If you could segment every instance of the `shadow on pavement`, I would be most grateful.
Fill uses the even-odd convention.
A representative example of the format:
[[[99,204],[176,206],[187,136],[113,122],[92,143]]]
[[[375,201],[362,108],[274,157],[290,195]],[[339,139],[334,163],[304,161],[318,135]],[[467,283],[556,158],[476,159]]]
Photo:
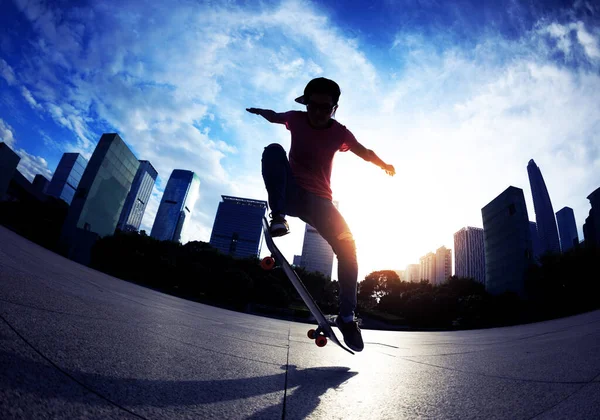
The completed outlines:
[[[283,391],[286,379],[286,366],[282,366],[282,372],[273,375],[235,379],[195,380],[158,380],[119,378],[103,374],[87,373],[61,368],[62,372],[111,401],[125,407],[139,407],[143,406],[162,407],[187,406],[237,400]],[[0,351],[0,369],[3,373],[0,377],[0,387],[7,389],[16,389],[46,398],[58,398],[69,401],[84,403],[92,403],[84,394],[72,392],[63,380],[58,387],[50,385],[58,373],[56,368],[48,364],[31,360],[9,352]],[[302,369],[298,370],[295,366],[290,366],[287,375],[287,406],[301,407],[301,412],[294,412],[292,417],[303,418],[310,414],[318,405],[320,396],[330,389],[337,387],[357,374],[346,367],[326,367]],[[283,405],[277,404],[269,407],[250,418],[281,418]],[[37,381],[23,380],[25,376],[43,378],[50,386],[40,387]],[[164,366],[165,370],[169,370],[169,366]]]

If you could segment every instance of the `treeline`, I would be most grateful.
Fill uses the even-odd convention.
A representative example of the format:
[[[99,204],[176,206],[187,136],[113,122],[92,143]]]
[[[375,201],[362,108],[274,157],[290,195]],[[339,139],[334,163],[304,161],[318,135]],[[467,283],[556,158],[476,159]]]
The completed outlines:
[[[547,254],[541,257],[540,264],[532,265],[526,275],[525,292],[522,296],[509,292],[499,295],[492,295],[486,292],[484,285],[472,279],[450,277],[446,283],[434,286],[425,281],[418,283],[402,282],[394,271],[379,271],[371,273],[359,284],[358,301],[364,313],[401,325],[432,328],[473,328],[492,327],[532,322],[562,317],[600,308],[600,251],[596,248],[577,247],[562,254]]]
[[[262,311],[291,308],[297,309],[289,311],[275,311],[308,318],[308,312],[297,293],[281,268],[277,267],[269,271],[262,270],[258,258],[237,259],[220,252],[207,243],[197,241],[189,242],[184,245],[171,241],[160,241],[148,236],[143,232],[118,232],[114,235],[105,237],[97,241],[92,250],[91,267],[117,277],[190,299],[224,306],[239,310],[249,310],[258,308]],[[334,313],[338,311],[337,296],[339,291],[338,284],[318,273],[310,273],[300,268],[296,270],[303,280],[307,288],[324,312]]]

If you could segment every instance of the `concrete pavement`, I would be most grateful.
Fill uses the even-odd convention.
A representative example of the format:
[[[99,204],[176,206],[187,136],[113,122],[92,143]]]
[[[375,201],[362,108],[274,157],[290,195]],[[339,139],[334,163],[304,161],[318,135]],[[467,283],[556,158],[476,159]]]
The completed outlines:
[[[365,350],[353,357],[331,343],[319,349],[306,336],[308,325],[233,312],[180,299],[116,279],[62,258],[0,227],[0,419],[92,418],[289,419],[316,418],[338,419],[491,418],[511,419],[600,418],[600,311],[547,322],[507,328],[454,332],[397,332],[364,330]]]

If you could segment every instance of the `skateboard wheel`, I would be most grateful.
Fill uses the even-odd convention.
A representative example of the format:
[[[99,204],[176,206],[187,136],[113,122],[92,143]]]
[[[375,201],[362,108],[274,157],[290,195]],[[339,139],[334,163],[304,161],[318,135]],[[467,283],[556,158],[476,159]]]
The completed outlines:
[[[327,343],[327,338],[324,336],[320,336],[316,338],[315,342],[318,347],[324,347]]]
[[[260,265],[262,269],[267,270],[272,270],[275,265],[275,261],[273,257],[269,256],[262,258]]]
[[[307,334],[307,335],[309,339],[313,339],[314,341],[316,334],[314,329],[310,329]]]

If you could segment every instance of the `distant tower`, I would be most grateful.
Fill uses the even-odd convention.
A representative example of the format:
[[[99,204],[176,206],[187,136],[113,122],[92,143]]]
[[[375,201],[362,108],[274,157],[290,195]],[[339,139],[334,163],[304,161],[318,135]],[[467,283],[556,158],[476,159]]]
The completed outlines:
[[[123,231],[135,231],[139,230],[149,198],[153,190],[158,173],[149,161],[139,160],[140,165],[137,171],[119,219],[118,228]]]
[[[64,153],[54,173],[47,190],[47,194],[54,197],[59,198],[66,202],[67,204],[71,204],[82,177],[88,163],[86,159],[78,153]]]
[[[547,252],[560,253],[560,246],[557,227],[554,213],[548,191],[539,168],[532,158],[528,164],[527,169],[533,198],[537,227],[543,253]]]
[[[522,189],[511,186],[482,209],[484,236],[486,273],[486,290],[492,294],[500,294],[507,291],[513,291],[524,297],[525,289],[525,272],[533,261],[529,222],[524,196]]]
[[[439,285],[447,281],[452,274],[452,251],[443,246],[436,250],[436,255],[435,284]]]
[[[100,139],[82,176],[65,220],[61,234],[61,243],[67,245],[69,257],[81,263],[88,263],[91,247],[98,236],[100,237],[114,234],[119,216],[121,212],[139,164],[137,159],[117,133],[104,133]]]
[[[199,196],[200,181],[198,177],[194,172],[187,170],[177,169],[173,170],[165,188],[151,231],[151,237],[160,240],[166,240],[180,242],[191,217],[191,213]]]
[[[222,200],[219,204],[210,239],[210,244],[222,252],[239,258],[254,257],[258,257],[260,253],[262,245],[262,219],[265,215],[267,205],[266,201],[222,195]]]
[[[587,197],[590,200],[591,208],[584,224],[583,228],[585,244],[586,247],[600,247],[600,188],[598,188]]]
[[[4,142],[0,142],[0,200],[3,200],[8,190],[11,181],[19,163],[21,158]]]
[[[301,266],[305,268],[308,271],[321,273],[328,277],[331,277],[333,265],[334,253],[330,245],[318,232],[315,228],[308,224],[306,224],[303,244],[301,258]],[[334,200],[333,204],[338,208],[338,202]]]
[[[436,268],[436,254],[429,252],[424,256],[420,258],[420,271],[419,275],[421,280],[428,280],[430,284],[436,284],[435,270]]]
[[[535,222],[529,222],[531,241],[532,239],[532,247],[534,260],[536,260],[537,261],[542,253],[542,248],[541,243],[538,232],[537,225]]]
[[[465,227],[454,234],[455,271],[455,276],[463,278],[472,278],[485,285],[485,260],[484,237],[484,231],[482,228],[470,227]]]
[[[301,266],[301,255],[294,255],[293,260],[293,265],[296,266]]]
[[[575,219],[573,209],[569,207],[564,207],[556,213],[556,218],[558,225],[560,239],[562,252],[564,252],[579,244],[579,239]]]
[[[408,264],[405,270],[405,281],[408,282],[419,282],[420,280],[419,275],[420,269],[420,265],[418,264]]]

